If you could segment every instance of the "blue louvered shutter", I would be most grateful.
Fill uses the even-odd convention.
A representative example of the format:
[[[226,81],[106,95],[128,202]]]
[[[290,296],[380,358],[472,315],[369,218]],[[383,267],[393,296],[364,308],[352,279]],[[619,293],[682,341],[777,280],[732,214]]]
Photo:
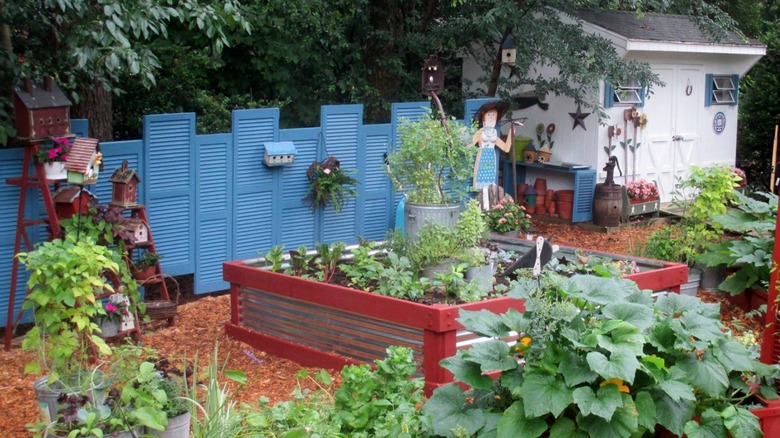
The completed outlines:
[[[609,83],[605,81],[604,86],[604,108],[610,108],[614,106],[614,87]]]
[[[734,102],[730,104],[735,107],[738,103],[739,97],[739,84],[740,76],[737,74],[733,74],[732,76],[731,74],[732,81],[734,85]]]
[[[365,180],[365,169],[360,169],[358,161],[358,152],[365,154],[364,148],[359,148],[359,142],[361,138],[363,110],[363,105],[338,105],[336,106],[322,106],[321,111],[322,142],[320,146],[323,159],[327,156],[334,156],[338,158],[343,169],[358,171],[351,176],[360,181]],[[359,197],[365,189],[361,183],[356,189],[358,193],[357,199],[348,196],[341,208],[341,212],[337,213],[329,205],[322,210],[321,243],[330,243],[338,241],[353,243],[357,241],[357,225],[358,203],[365,201]]]
[[[574,184],[577,197],[574,201],[572,216],[572,222],[576,222],[591,221],[593,217],[592,213],[593,207],[593,200],[596,182],[596,171],[592,169],[580,170],[575,173],[575,179]]]
[[[705,81],[706,84],[705,89],[705,107],[713,105],[713,96],[714,78],[714,74],[705,74]]]
[[[304,201],[309,188],[309,182],[306,174],[309,166],[315,161],[319,161],[318,148],[320,133],[320,128],[300,128],[280,130],[280,141],[290,141],[294,143],[297,153],[293,164],[282,166],[278,171],[282,177],[281,190],[282,194],[281,199],[277,199],[282,209],[281,217],[282,221],[280,239],[276,243],[284,246],[287,250],[296,249],[302,245],[306,245],[309,249],[318,237],[316,229],[318,213],[313,211],[310,204]]]
[[[275,211],[281,212],[281,206],[274,202],[274,171],[263,164],[264,143],[278,141],[279,109],[274,108],[233,111],[232,123],[233,147],[232,161],[234,221],[234,246],[233,258],[240,259],[256,257],[259,251],[268,251],[274,243],[274,235],[275,223],[281,223],[281,214],[274,215]]]
[[[195,213],[195,160],[194,149],[195,115],[191,113],[151,115],[144,116],[144,137],[145,153],[148,158],[147,173],[143,186],[150,229],[154,240],[157,252],[163,255],[161,262],[163,270],[168,275],[188,274],[194,272],[195,264],[194,240],[195,225],[192,220]]]
[[[196,247],[197,255],[195,277],[195,293],[206,293],[226,289],[230,286],[222,278],[222,263],[232,259],[233,235],[233,224],[231,218],[232,186],[231,171],[232,136],[228,134],[212,134],[196,136],[196,151],[198,156],[206,158],[198,161],[196,185],[197,200],[196,221]]]
[[[71,133],[79,137],[89,137],[89,124],[88,119],[71,119]]]

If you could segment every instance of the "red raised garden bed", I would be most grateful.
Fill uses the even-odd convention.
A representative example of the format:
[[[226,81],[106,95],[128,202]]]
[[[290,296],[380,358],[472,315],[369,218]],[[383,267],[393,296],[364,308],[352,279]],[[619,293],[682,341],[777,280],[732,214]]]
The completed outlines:
[[[425,379],[425,391],[428,395],[436,388],[452,381],[451,373],[439,366],[439,361],[479,340],[472,333],[465,331],[457,321],[460,309],[485,310],[502,313],[511,308],[524,311],[522,300],[504,297],[460,305],[426,305],[269,271],[253,266],[244,261],[234,261],[223,264],[223,276],[231,285],[231,320],[225,327],[229,336],[274,355],[287,358],[306,366],[340,369],[346,364],[363,363],[383,358],[389,345],[402,345],[413,349],[422,366]],[[655,262],[655,269],[629,276],[643,288],[657,290],[677,290],[687,280],[687,269],[685,265]]]

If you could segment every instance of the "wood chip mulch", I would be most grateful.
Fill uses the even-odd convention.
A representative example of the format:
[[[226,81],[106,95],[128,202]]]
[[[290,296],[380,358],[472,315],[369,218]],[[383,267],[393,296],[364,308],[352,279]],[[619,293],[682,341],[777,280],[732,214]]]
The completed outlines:
[[[224,335],[224,324],[230,319],[229,295],[205,297],[179,306],[175,327],[168,327],[158,322],[144,326],[143,345],[156,349],[160,354],[173,362],[186,356],[191,360],[198,352],[201,365],[212,356],[215,342],[219,342],[219,358],[227,363],[226,369],[239,369],[247,373],[248,383],[242,386],[230,384],[238,401],[255,404],[260,397],[266,397],[273,403],[282,400],[287,400],[298,382],[294,376],[304,368],[293,362],[272,356],[228,338]],[[27,437],[32,435],[25,425],[33,422],[39,417],[32,385],[37,376],[23,374],[25,364],[34,359],[34,353],[22,351],[16,342],[11,351],[0,350],[0,413],[0,437]],[[664,224],[643,222],[608,233],[597,232],[570,225],[551,224],[533,220],[536,233],[546,236],[554,234],[554,243],[615,254],[634,254],[650,233]],[[738,334],[750,329],[760,334],[761,324],[756,317],[746,317],[744,312],[716,294],[699,292],[704,300],[721,302],[724,322]],[[304,388],[314,389],[314,385],[304,379],[300,383]],[[338,371],[330,373],[338,380]]]

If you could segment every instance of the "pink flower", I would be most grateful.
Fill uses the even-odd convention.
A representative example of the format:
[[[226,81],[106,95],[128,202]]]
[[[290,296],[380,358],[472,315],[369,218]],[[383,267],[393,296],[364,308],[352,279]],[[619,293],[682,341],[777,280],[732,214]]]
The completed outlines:
[[[507,219],[502,217],[498,221],[499,224],[502,224],[507,222]]]
[[[104,305],[106,311],[112,313],[116,312],[118,310],[117,306],[112,303],[109,302]]]
[[[495,204],[493,207],[493,209],[498,210],[500,210],[504,208],[505,207],[501,204]]]
[[[332,171],[328,168],[324,168],[323,171],[323,172],[325,175],[329,175],[331,172]]]
[[[59,146],[58,148],[54,148],[50,149],[48,154],[49,158],[50,159],[54,160],[57,156],[60,150]]]

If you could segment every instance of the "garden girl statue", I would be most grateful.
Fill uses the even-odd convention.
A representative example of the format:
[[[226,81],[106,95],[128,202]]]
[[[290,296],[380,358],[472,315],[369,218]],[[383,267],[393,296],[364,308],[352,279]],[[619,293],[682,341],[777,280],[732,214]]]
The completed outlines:
[[[494,147],[498,146],[503,152],[509,152],[510,145],[502,140],[500,130],[497,126],[498,122],[507,112],[508,103],[500,101],[483,104],[474,117],[480,128],[473,136],[472,143],[478,144],[479,148],[474,166],[473,189],[479,190],[486,186],[497,183],[498,171],[498,155]]]

